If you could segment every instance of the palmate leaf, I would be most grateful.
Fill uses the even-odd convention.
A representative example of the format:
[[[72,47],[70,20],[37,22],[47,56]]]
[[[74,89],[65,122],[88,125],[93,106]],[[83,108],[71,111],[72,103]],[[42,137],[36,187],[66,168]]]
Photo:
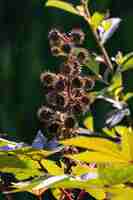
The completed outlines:
[[[63,175],[64,173],[64,169],[59,167],[59,166],[56,165],[54,161],[48,160],[44,160],[44,158],[41,162],[45,169],[47,169],[48,173],[51,175],[57,175],[55,176],[59,175]]]
[[[48,0],[45,5],[45,6],[58,8],[71,13],[74,14],[79,15],[79,13],[74,7],[71,3],[68,3],[64,1],[60,0]]]
[[[122,61],[120,65],[121,65],[122,71],[125,71],[133,68],[133,52],[129,53],[123,57]]]
[[[133,198],[133,189],[129,187],[125,187],[127,188],[123,188],[116,191],[114,191],[110,189],[109,191],[112,195],[112,200],[132,200]]]
[[[93,57],[90,57],[87,62],[86,61],[85,67],[88,67],[94,74],[99,75],[99,69],[100,71],[99,64]]]
[[[99,168],[99,176],[104,185],[111,185],[122,184],[133,181],[133,166],[130,164],[116,163],[118,164],[109,165],[105,166],[107,165],[100,165]]]
[[[116,128],[115,126],[115,130],[121,135],[121,146],[123,155],[126,155],[127,156],[129,161],[132,162],[133,160],[133,131],[131,127],[117,126]]]
[[[84,121],[84,126],[91,131],[94,131],[94,126],[93,117],[91,113],[89,113],[89,114]]]
[[[42,173],[39,169],[40,166],[39,166],[37,162],[34,161],[26,156],[22,155],[21,156],[11,155],[1,154],[0,157],[0,171],[2,172],[6,172],[13,173],[16,177],[17,179],[21,180],[26,179],[32,176],[33,177],[39,175],[43,174]]]
[[[22,192],[26,191],[32,193],[37,196],[39,196],[44,193],[47,189],[52,187],[55,183],[59,183],[69,178],[67,175],[61,175],[63,176],[59,176],[43,177],[45,176],[35,178],[32,180],[31,181],[21,182],[13,184],[13,187],[17,189],[13,189],[12,191],[6,192],[4,193],[11,193]]]
[[[97,29],[98,27],[101,23],[105,16],[105,14],[98,12],[94,12],[94,13],[91,18],[91,22],[90,22],[94,29]]]
[[[90,149],[96,151],[102,152],[103,153],[107,153],[113,155],[120,155],[120,153],[118,149],[118,145],[104,138],[93,137],[77,136],[79,137],[70,138],[72,139],[67,139],[63,141],[61,141],[61,143],[68,146],[69,145],[71,145],[83,148]]]
[[[128,161],[124,156],[117,154],[119,155],[112,155],[107,153],[99,152],[95,152],[88,151],[81,153],[73,155],[73,156],[70,155],[66,156],[72,159],[88,163],[106,163],[104,164],[109,163],[115,164],[119,163],[118,164],[122,163],[124,164],[128,162]]]

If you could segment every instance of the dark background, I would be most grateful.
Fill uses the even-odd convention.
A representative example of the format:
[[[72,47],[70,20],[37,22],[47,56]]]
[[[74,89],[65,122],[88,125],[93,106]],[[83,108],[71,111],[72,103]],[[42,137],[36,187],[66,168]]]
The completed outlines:
[[[44,8],[43,3],[38,0],[0,0],[0,132],[5,133],[20,138],[21,140],[31,142],[39,126],[39,124],[36,115],[36,111],[43,101],[39,80],[40,72],[45,69],[54,69],[57,63],[55,59],[51,55],[49,49],[47,36],[50,29],[56,27],[63,31],[69,31],[74,27],[81,27],[86,32],[87,36],[85,46],[93,50],[95,49],[95,43],[89,30],[86,23],[80,18],[60,10],[53,8]],[[114,56],[119,49],[125,53],[132,51],[133,47],[133,0],[128,0],[124,1],[120,0],[91,0],[91,5],[92,9],[104,10],[109,9],[112,16],[120,16],[123,20],[118,30],[106,45],[110,55]],[[133,71],[123,73],[123,78],[125,86],[125,90],[131,91],[133,87],[132,84]],[[70,2],[74,2],[74,0]]]

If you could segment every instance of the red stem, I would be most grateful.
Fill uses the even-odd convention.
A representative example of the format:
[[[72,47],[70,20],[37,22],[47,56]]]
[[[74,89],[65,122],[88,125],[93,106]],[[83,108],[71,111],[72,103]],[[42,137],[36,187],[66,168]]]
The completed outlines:
[[[73,200],[72,196],[71,198],[71,193],[68,192],[64,189],[60,189],[64,194],[67,200]]]
[[[87,193],[83,190],[82,189],[77,198],[77,200],[84,200],[84,198],[86,194]]]

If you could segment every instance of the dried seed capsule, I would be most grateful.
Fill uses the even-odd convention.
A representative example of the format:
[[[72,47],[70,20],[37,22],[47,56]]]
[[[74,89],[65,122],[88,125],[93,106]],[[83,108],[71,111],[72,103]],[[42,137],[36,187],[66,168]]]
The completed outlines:
[[[44,72],[46,73],[42,73],[40,77],[41,83],[42,83],[44,87],[48,87],[53,85],[54,81],[56,81],[57,77],[56,74],[48,72]]]
[[[37,115],[39,119],[41,122],[45,122],[51,120],[53,116],[53,110],[45,106],[43,106],[40,108],[39,109],[37,113]]]
[[[52,55],[56,57],[64,55],[63,54],[63,53],[61,49],[61,48],[54,46],[51,48],[51,51]]]
[[[69,62],[65,62],[64,64],[60,66],[60,72],[67,76],[72,74],[73,70],[73,69],[70,63]]]
[[[76,102],[72,107],[72,110],[74,114],[78,115],[82,113],[83,109],[83,104],[82,106],[80,102]]]
[[[85,78],[84,81],[84,88],[87,93],[88,91],[92,90],[95,85],[95,81],[90,78]]]
[[[78,76],[79,77],[75,77],[72,81],[72,87],[77,88],[82,88],[83,86],[83,82],[82,77]]]
[[[51,46],[55,46],[58,47],[62,45],[63,41],[61,38],[61,33],[56,29],[54,29],[50,31],[48,37],[49,41]]]
[[[86,95],[80,97],[80,102],[85,105],[89,105],[90,104],[90,100],[88,96]]]
[[[82,48],[81,48],[79,52],[77,54],[77,58],[78,62],[82,65],[85,65],[87,61],[89,58],[89,53],[86,49]]]
[[[66,117],[66,118],[64,122],[64,127],[69,129],[70,127],[70,129],[75,127],[76,125],[76,121],[74,117],[73,116],[70,116]]]
[[[55,87],[56,91],[60,92],[64,90],[66,86],[66,82],[67,82],[65,77],[62,75],[58,75],[58,79],[55,83]]]
[[[64,53],[69,54],[70,53],[72,48],[72,44],[70,43],[66,43],[64,44],[63,44],[61,49]]]
[[[54,91],[55,92],[51,92],[46,95],[46,99],[49,106],[53,106],[54,108],[59,109],[57,110],[63,109],[66,103],[66,98],[64,94],[65,93],[59,93],[59,94]]]
[[[79,29],[73,29],[69,34],[70,37],[73,43],[77,45],[81,45],[83,42],[85,38],[85,36],[84,32]]]
[[[48,128],[49,133],[57,133],[60,127],[60,124],[57,122],[53,122]]]

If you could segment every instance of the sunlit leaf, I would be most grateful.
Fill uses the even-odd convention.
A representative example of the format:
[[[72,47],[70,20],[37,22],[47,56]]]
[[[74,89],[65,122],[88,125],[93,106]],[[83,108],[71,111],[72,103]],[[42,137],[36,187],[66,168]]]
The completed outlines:
[[[43,177],[45,176],[41,177],[39,177],[32,179],[34,180],[28,181],[15,183],[14,182],[13,187],[17,189],[14,189],[8,192],[4,192],[7,193],[11,193],[22,192],[26,191],[32,193],[37,196],[39,196],[43,194],[47,189],[52,187],[54,184],[59,183],[69,178],[67,175],[61,175],[63,176],[59,176]]]
[[[133,161],[133,131],[129,126],[129,128],[121,126],[117,126],[116,128],[115,126],[116,131],[121,135],[121,143],[122,153],[127,156],[129,161]]]
[[[124,56],[121,64],[122,68],[122,71],[125,71],[133,68],[133,52],[130,53]]]
[[[99,66],[98,62],[94,59],[90,57],[87,62],[85,66],[86,67],[88,67],[94,74],[99,75]]]
[[[124,101],[127,101],[131,98],[133,98],[133,92],[129,92],[125,94],[123,98]]]
[[[108,88],[108,91],[111,92],[115,91],[117,88],[121,88],[122,86],[122,74],[117,72],[117,73],[114,74],[110,85]]]
[[[102,200],[106,198],[106,194],[103,188],[90,188],[87,190],[85,191],[87,192],[96,199],[98,200]]]
[[[114,129],[109,129],[106,127],[102,129],[104,133],[105,133],[109,136],[114,137],[116,137],[116,133]]]
[[[68,157],[72,159],[84,162],[91,163],[125,163],[129,161],[124,157],[125,156],[119,155],[115,156],[115,155],[106,154],[102,152],[90,152],[86,151],[86,152],[81,153],[73,155],[74,156],[69,155]]]
[[[112,185],[120,184],[132,181],[133,179],[133,166],[127,163],[128,164],[121,163],[117,163],[116,165],[116,163],[112,165],[102,166],[102,164],[99,168],[99,174],[100,178],[103,182],[103,184]]]
[[[83,148],[90,149],[92,150],[101,152],[105,153],[109,153],[113,155],[119,154],[118,148],[117,144],[114,143],[108,140],[103,138],[93,137],[88,137],[78,136],[80,137],[76,137],[69,139],[67,139],[63,141],[61,141],[62,144],[67,145],[71,145]]]
[[[46,168],[49,174],[52,175],[57,175],[55,176],[59,175],[63,175],[64,173],[64,169],[59,167],[59,166],[56,165],[54,161],[43,159],[42,162],[41,162],[44,167],[45,168]]]
[[[79,15],[78,11],[77,11],[71,3],[68,3],[64,1],[58,0],[48,0],[45,5],[51,7],[53,7],[58,8],[71,13],[74,14]]]
[[[104,44],[113,34],[119,26],[119,25],[121,21],[121,19],[119,18],[112,18],[104,20],[103,20],[100,26],[98,27],[100,39],[101,39],[101,44]]]
[[[90,112],[88,117],[87,115],[87,117],[84,121],[84,126],[91,131],[95,131],[94,130],[93,117],[91,113]]]
[[[76,166],[72,168],[72,174],[75,176],[80,176],[84,175],[88,173],[97,173],[97,168],[91,168],[86,164],[77,164]]]
[[[96,29],[97,29],[99,25],[100,25],[105,16],[103,13],[95,12],[94,13],[91,18],[91,25]]]
[[[21,180],[26,179],[32,176],[32,177],[43,174],[39,171],[39,167],[38,163],[34,161],[26,156],[22,155],[21,156],[11,155],[0,155],[0,171],[3,172],[13,173],[16,177],[17,178]]]

